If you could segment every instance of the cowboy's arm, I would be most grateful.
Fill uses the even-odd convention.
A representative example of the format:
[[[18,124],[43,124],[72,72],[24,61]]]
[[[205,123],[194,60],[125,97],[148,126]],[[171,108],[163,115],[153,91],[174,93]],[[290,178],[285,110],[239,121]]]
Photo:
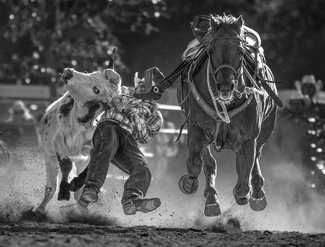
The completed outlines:
[[[132,115],[131,117],[131,121],[135,122],[135,127],[133,133],[134,138],[141,144],[145,144],[151,141],[159,132],[163,122],[163,119],[161,114],[159,111],[155,111],[151,116],[145,117],[145,115]]]

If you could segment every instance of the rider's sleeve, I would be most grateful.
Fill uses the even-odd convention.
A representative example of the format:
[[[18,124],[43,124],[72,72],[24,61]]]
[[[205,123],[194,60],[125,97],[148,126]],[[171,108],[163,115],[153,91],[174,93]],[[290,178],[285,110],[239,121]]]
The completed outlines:
[[[144,144],[145,144],[151,141],[159,132],[163,122],[162,114],[158,111],[155,112],[155,113],[147,117],[144,116],[146,115],[133,115],[131,116],[131,120],[134,124],[133,136],[139,143]]]

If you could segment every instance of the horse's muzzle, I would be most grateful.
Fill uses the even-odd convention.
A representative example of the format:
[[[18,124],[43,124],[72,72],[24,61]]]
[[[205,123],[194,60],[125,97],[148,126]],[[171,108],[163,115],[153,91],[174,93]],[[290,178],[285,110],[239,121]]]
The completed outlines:
[[[223,100],[229,100],[231,98],[232,94],[232,93],[234,89],[235,84],[233,82],[226,84],[218,82],[217,83],[217,89],[219,97]]]
[[[73,73],[72,69],[67,68],[65,69],[64,70],[61,76],[62,81],[66,84],[69,80],[73,78]]]

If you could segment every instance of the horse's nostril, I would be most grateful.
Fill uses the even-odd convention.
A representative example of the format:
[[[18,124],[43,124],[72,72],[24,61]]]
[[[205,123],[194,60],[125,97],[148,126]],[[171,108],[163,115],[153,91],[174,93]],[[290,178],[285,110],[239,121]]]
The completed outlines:
[[[231,92],[234,88],[234,83],[232,83],[231,86]]]
[[[64,82],[67,83],[67,81],[73,78],[73,71],[70,69],[64,69],[63,73],[61,77]]]

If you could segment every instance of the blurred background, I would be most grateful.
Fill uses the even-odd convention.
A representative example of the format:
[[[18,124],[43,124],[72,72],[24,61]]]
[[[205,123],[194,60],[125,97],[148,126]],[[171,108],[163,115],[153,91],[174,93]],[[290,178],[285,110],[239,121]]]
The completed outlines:
[[[270,182],[267,191],[271,196],[277,212],[290,210],[292,205],[306,205],[305,209],[298,208],[293,214],[299,215],[301,211],[314,209],[317,214],[310,216],[303,212],[301,220],[287,225],[282,223],[282,228],[302,230],[301,225],[308,223],[306,230],[325,229],[323,222],[314,223],[323,209],[318,210],[318,205],[323,204],[323,182],[322,171],[324,166],[315,166],[325,160],[323,149],[324,143],[322,134],[324,129],[323,117],[316,112],[307,116],[294,115],[290,106],[291,95],[298,91],[295,81],[301,81],[305,75],[313,75],[316,81],[322,81],[325,76],[325,0],[274,0],[270,1],[254,0],[193,0],[189,1],[181,0],[55,0],[51,1],[39,0],[0,0],[0,118],[4,127],[0,132],[2,140],[16,157],[17,163],[23,164],[28,154],[38,154],[37,143],[37,126],[47,106],[65,92],[60,76],[64,68],[70,67],[80,71],[91,72],[107,68],[114,49],[115,69],[122,77],[122,85],[133,86],[134,73],[139,71],[139,78],[149,67],[158,67],[167,77],[181,61],[181,56],[190,41],[194,39],[190,25],[195,16],[203,14],[231,14],[237,17],[242,14],[246,25],[254,29],[260,34],[267,64],[272,69],[276,80],[286,80],[287,84],[278,84],[279,93],[286,106],[281,117],[287,116],[288,125],[298,123],[291,121],[291,115],[304,120],[304,125],[290,136],[291,143],[304,142],[310,150],[302,155],[308,160],[309,168],[305,172],[301,158],[294,163],[287,156],[280,160],[279,152],[288,153],[273,147],[279,147],[280,136],[288,133],[277,133],[265,148],[264,167]],[[152,166],[155,179],[165,186],[167,192],[174,192],[179,177],[184,174],[187,155],[186,144],[186,128],[180,140],[175,144],[180,126],[186,120],[179,110],[176,98],[176,84],[169,89],[169,97],[159,106],[166,120],[162,131],[154,140],[152,144],[142,147]],[[228,205],[234,206],[230,199],[236,178],[233,155],[226,151],[221,156],[218,187],[230,185],[230,191],[221,189],[221,195]],[[310,97],[323,109],[324,94],[321,86],[315,95]],[[37,185],[30,200],[32,205],[41,198],[43,187]],[[298,184],[302,186],[310,198],[295,196],[297,192],[291,190]],[[263,217],[272,217],[277,227],[281,226],[281,216],[270,212]],[[297,133],[307,133],[313,138],[298,140],[294,138]],[[315,174],[315,168],[319,186],[309,178],[305,179],[306,174]],[[284,190],[280,182],[285,186],[289,180],[290,190]],[[185,197],[177,195],[177,201],[185,201]],[[6,153],[1,149],[2,160],[6,159]],[[275,193],[281,192],[281,204]],[[32,160],[28,167],[34,164],[36,160]],[[300,155],[300,150],[292,148],[294,150]],[[295,199],[287,200],[288,195]],[[309,109],[303,108],[304,114]],[[170,202],[175,199],[165,198]],[[274,157],[278,158],[274,163]]]

